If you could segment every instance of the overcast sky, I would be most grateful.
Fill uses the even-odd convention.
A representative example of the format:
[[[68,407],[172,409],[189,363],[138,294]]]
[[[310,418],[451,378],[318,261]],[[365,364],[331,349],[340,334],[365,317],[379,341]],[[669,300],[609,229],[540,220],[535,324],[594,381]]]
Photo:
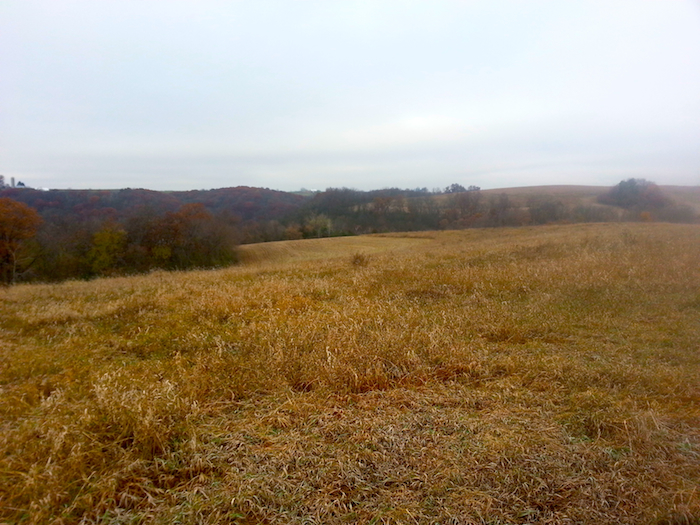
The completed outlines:
[[[661,184],[700,185],[700,3],[696,0],[511,0],[226,1],[130,0],[0,0],[0,173],[39,188],[146,188],[162,190],[203,189],[244,185],[281,189],[353,187],[358,189],[440,187],[453,183],[491,188],[551,184],[612,185],[628,177],[643,177]]]

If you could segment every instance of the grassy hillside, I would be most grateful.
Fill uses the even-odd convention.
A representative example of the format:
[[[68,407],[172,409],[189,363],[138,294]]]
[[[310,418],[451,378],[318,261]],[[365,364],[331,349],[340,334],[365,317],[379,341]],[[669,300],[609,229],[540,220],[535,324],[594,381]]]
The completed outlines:
[[[690,206],[696,213],[700,213],[700,186],[661,186],[661,190],[678,204]]]
[[[0,522],[51,523],[597,523],[699,523],[700,510],[700,229],[697,225],[601,224],[373,236],[278,243],[246,247],[240,267],[207,272],[167,273],[51,285],[23,285],[0,289]]]
[[[561,202],[565,205],[572,208],[578,206],[588,206],[597,204],[598,197],[606,193],[611,188],[599,186],[563,185],[558,186],[554,185],[548,186],[537,186],[482,190],[483,194],[488,197],[497,196],[504,193],[508,196],[515,205],[522,206],[527,206],[529,199],[544,197],[554,199]]]
[[[284,264],[342,257],[350,257],[358,254],[366,256],[393,251],[416,248],[429,242],[435,238],[435,233],[426,232],[417,232],[413,233],[343,237],[332,239],[309,239],[302,242],[298,241],[281,241],[239,246],[239,257],[243,265],[272,264]]]
[[[608,192],[611,188],[600,186],[566,185],[551,185],[549,186],[536,186],[483,190],[482,193],[487,196],[495,196],[505,193],[515,204],[525,206],[530,198],[547,197],[558,200],[569,207],[597,205],[598,197]],[[691,207],[696,213],[700,213],[700,186],[659,186],[660,192],[677,204]]]

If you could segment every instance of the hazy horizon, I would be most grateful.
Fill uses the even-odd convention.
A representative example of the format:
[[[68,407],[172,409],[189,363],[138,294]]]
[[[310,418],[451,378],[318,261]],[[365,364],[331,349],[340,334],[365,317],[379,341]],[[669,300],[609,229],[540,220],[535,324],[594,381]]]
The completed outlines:
[[[700,4],[690,0],[663,2],[649,0],[568,2],[544,1],[318,1],[162,2],[129,0],[117,2],[10,0],[0,5],[0,174],[37,188],[182,190],[248,186],[291,191],[345,187],[360,189],[443,187],[455,183],[484,189],[548,185],[610,186],[630,177],[646,178],[660,185],[700,185]]]

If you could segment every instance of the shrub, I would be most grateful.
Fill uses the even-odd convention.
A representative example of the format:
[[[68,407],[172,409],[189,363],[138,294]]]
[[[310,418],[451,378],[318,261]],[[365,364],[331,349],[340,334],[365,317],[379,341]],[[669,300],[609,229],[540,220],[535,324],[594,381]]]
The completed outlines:
[[[354,266],[367,266],[369,262],[369,256],[360,252],[356,252],[352,257],[351,262]]]

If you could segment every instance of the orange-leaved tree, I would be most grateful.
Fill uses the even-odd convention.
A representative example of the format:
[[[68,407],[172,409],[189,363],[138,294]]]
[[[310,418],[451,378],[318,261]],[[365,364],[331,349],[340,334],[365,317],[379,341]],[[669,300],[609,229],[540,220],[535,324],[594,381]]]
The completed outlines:
[[[0,282],[8,284],[14,282],[22,266],[21,251],[26,241],[34,236],[42,220],[36,210],[24,204],[9,198],[0,198]]]

